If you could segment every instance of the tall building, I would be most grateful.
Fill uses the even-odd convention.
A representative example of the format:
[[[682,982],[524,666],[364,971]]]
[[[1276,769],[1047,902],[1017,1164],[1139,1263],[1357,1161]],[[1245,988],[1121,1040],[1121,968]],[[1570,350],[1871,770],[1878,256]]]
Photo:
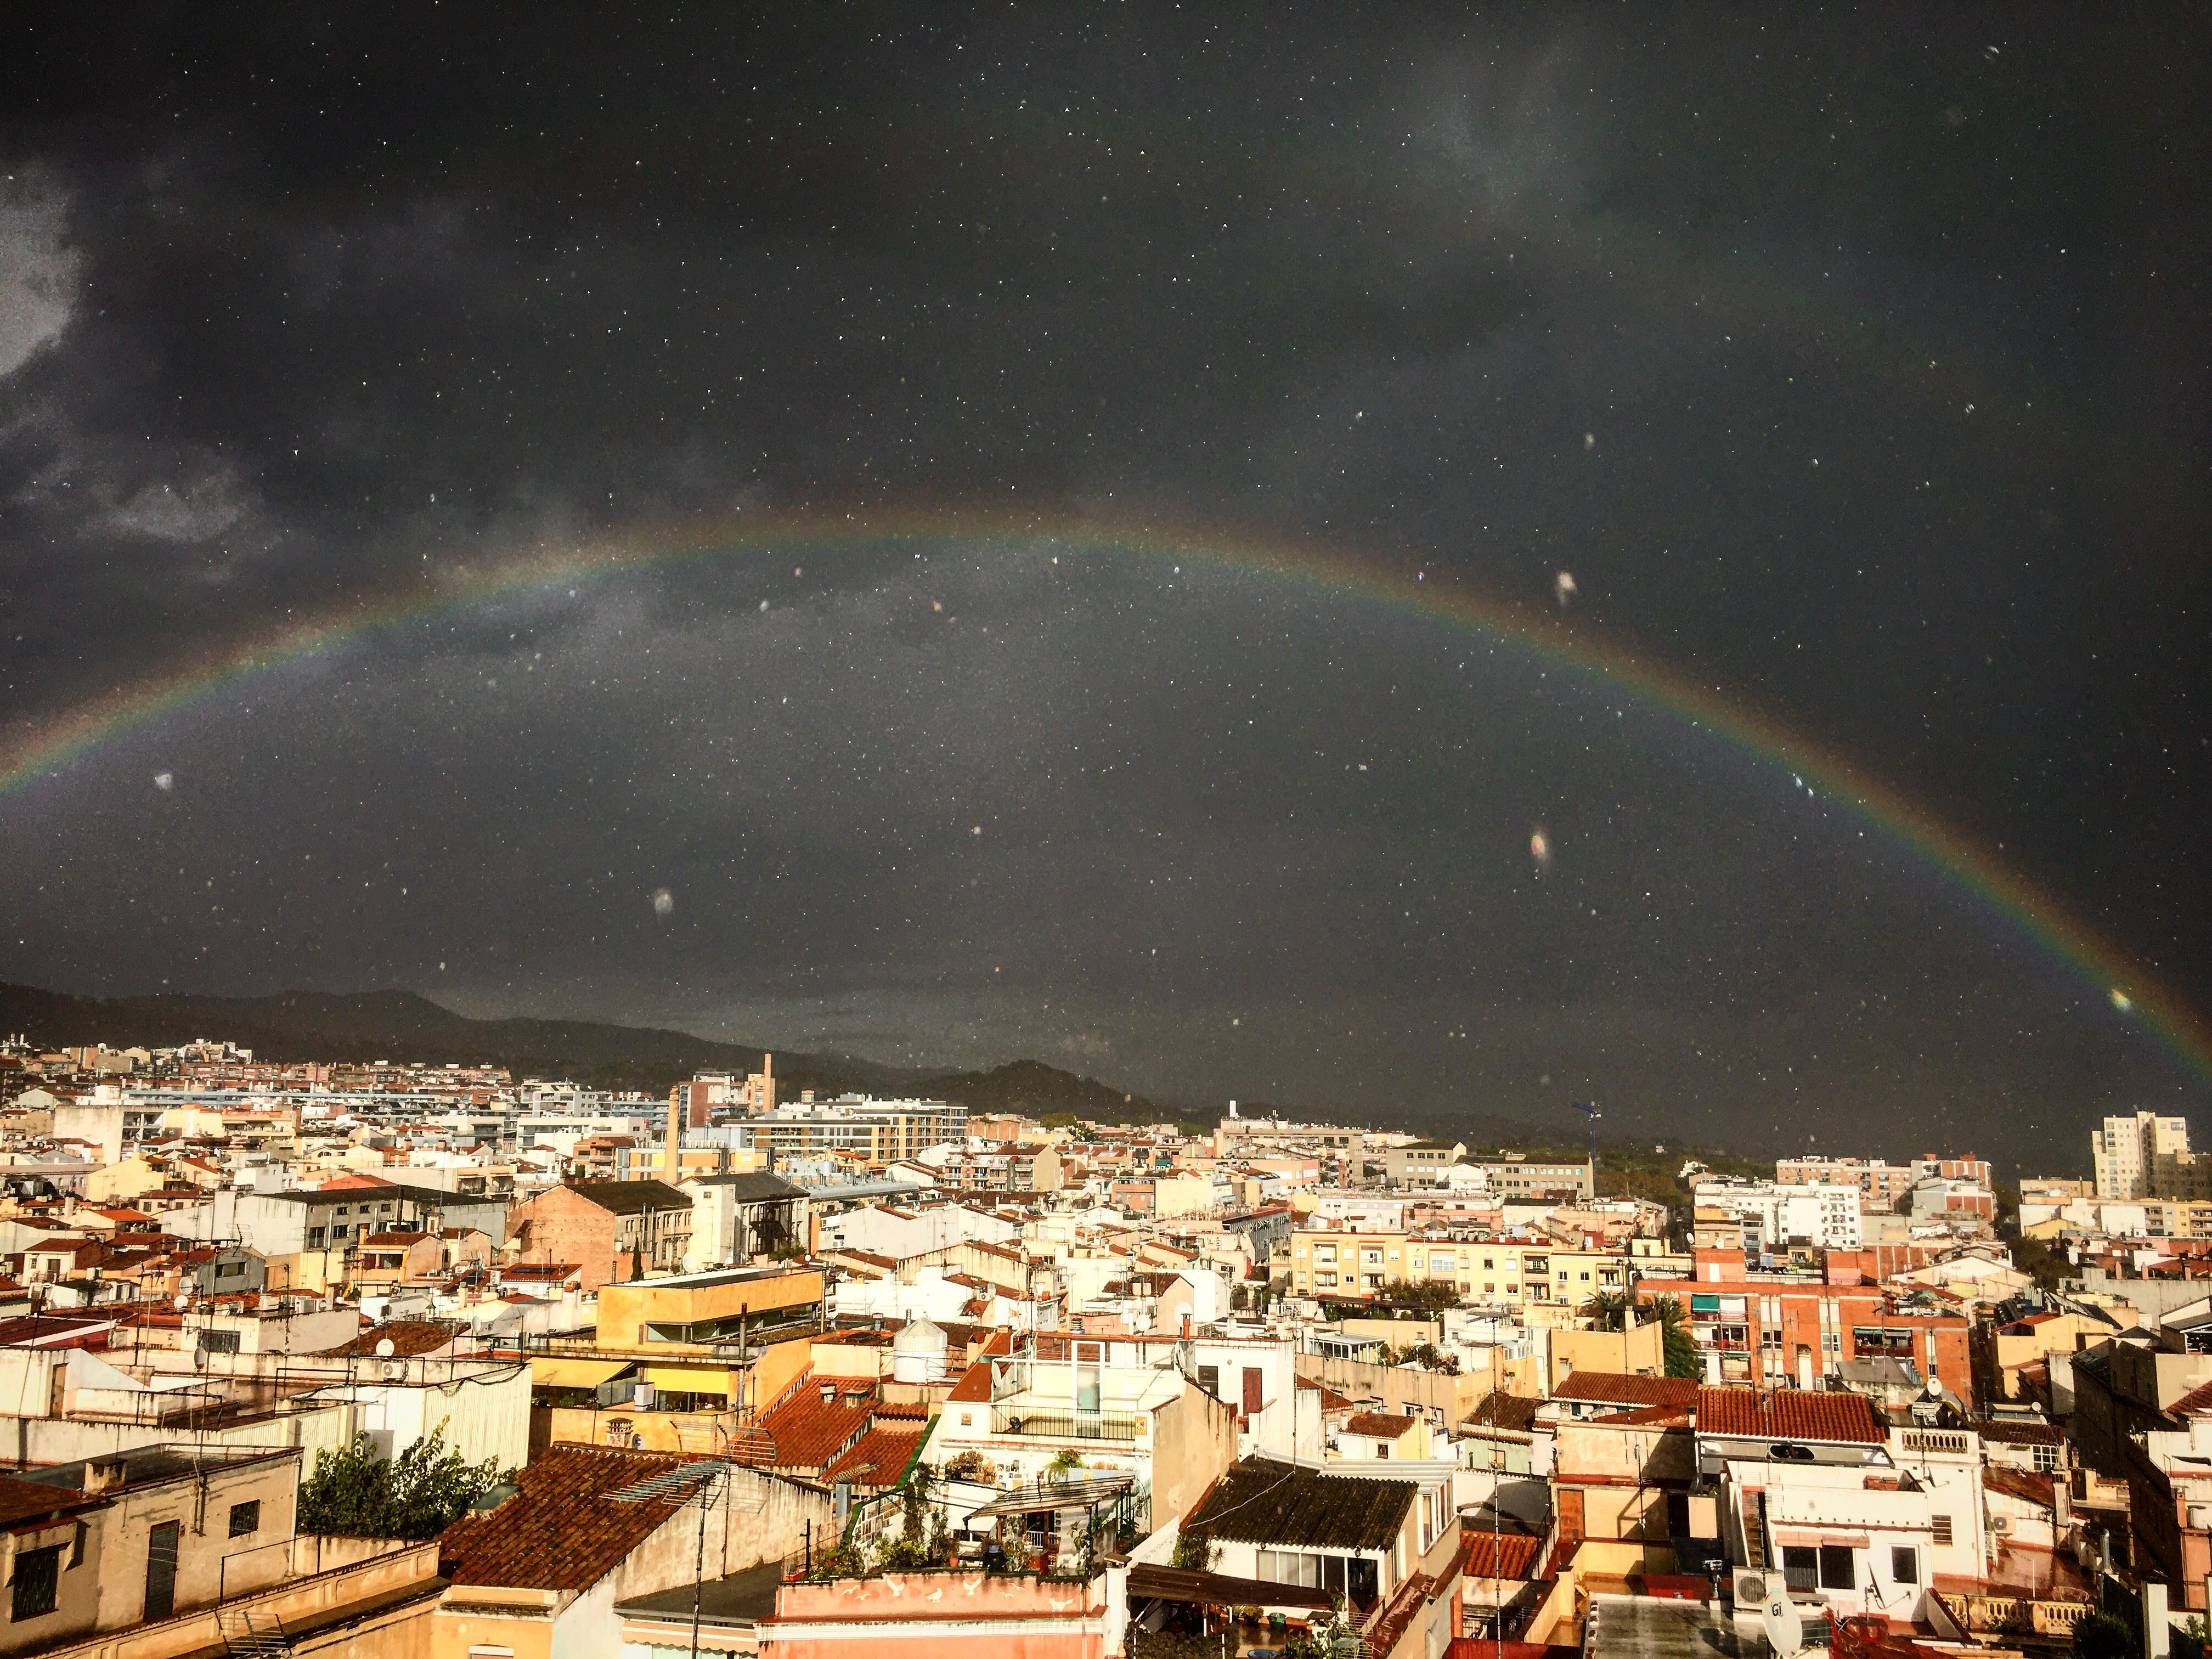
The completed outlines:
[[[2101,1129],[2091,1133],[2097,1197],[2112,1201],[2148,1197],[2159,1157],[2178,1158],[2189,1152],[2188,1123],[2185,1118],[2160,1116],[2149,1111],[2139,1111],[2129,1117],[2106,1117]]]

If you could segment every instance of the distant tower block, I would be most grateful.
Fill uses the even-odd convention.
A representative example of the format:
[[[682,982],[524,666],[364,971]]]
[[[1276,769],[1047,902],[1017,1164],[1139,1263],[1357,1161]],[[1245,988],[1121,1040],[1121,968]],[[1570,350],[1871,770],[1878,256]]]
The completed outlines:
[[[764,1051],[761,1071],[749,1074],[744,1087],[737,1098],[745,1110],[757,1115],[772,1111],[775,1105],[775,1087],[772,1068],[773,1054]]]

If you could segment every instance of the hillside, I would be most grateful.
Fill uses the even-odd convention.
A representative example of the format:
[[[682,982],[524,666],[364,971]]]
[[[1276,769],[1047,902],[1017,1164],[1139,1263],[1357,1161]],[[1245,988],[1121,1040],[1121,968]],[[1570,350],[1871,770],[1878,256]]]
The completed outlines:
[[[596,1086],[662,1091],[700,1071],[750,1072],[760,1067],[762,1048],[715,1042],[684,1031],[577,1019],[473,1019],[408,991],[386,990],[348,994],[298,992],[255,999],[174,994],[101,1000],[0,983],[0,1028],[44,1045],[169,1046],[201,1038],[226,1038],[276,1062],[317,1060],[501,1065],[519,1077],[566,1078]],[[986,1070],[940,1072],[886,1066],[848,1057],[778,1052],[775,1066],[785,1099],[806,1088],[828,1095],[852,1091],[957,1100],[975,1112],[1059,1113],[1144,1121],[1160,1114],[1145,1097],[1027,1059]]]

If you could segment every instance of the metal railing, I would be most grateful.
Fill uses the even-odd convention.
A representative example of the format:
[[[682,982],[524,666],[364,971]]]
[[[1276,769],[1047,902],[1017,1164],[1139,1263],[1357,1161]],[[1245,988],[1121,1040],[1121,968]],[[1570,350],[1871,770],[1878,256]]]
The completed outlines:
[[[994,1407],[991,1416],[994,1433],[1058,1440],[1080,1440],[1133,1443],[1138,1437],[1138,1419],[1133,1417],[1114,1415],[1088,1416],[1072,1413]]]

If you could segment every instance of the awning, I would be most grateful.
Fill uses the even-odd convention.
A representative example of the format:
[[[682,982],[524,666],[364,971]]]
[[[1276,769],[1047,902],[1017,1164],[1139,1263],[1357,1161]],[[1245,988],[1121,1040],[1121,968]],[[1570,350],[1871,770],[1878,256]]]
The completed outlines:
[[[644,1379],[658,1391],[675,1393],[704,1393],[727,1396],[729,1390],[729,1371],[726,1364],[694,1368],[666,1365],[648,1365],[643,1372]]]
[[[594,1389],[630,1370],[635,1362],[626,1360],[599,1360],[552,1357],[535,1357],[531,1360],[532,1385]]]
[[[1214,1605],[1297,1607],[1326,1612],[1334,1606],[1330,1595],[1317,1587],[1300,1586],[1152,1565],[1134,1565],[1129,1569],[1127,1584],[1128,1596]]]
[[[1025,1487],[1006,1494],[972,1511],[970,1520],[1007,1515],[1065,1510],[1079,1510],[1109,1500],[1132,1489],[1135,1476],[1125,1474],[1088,1477],[1038,1487]]]

